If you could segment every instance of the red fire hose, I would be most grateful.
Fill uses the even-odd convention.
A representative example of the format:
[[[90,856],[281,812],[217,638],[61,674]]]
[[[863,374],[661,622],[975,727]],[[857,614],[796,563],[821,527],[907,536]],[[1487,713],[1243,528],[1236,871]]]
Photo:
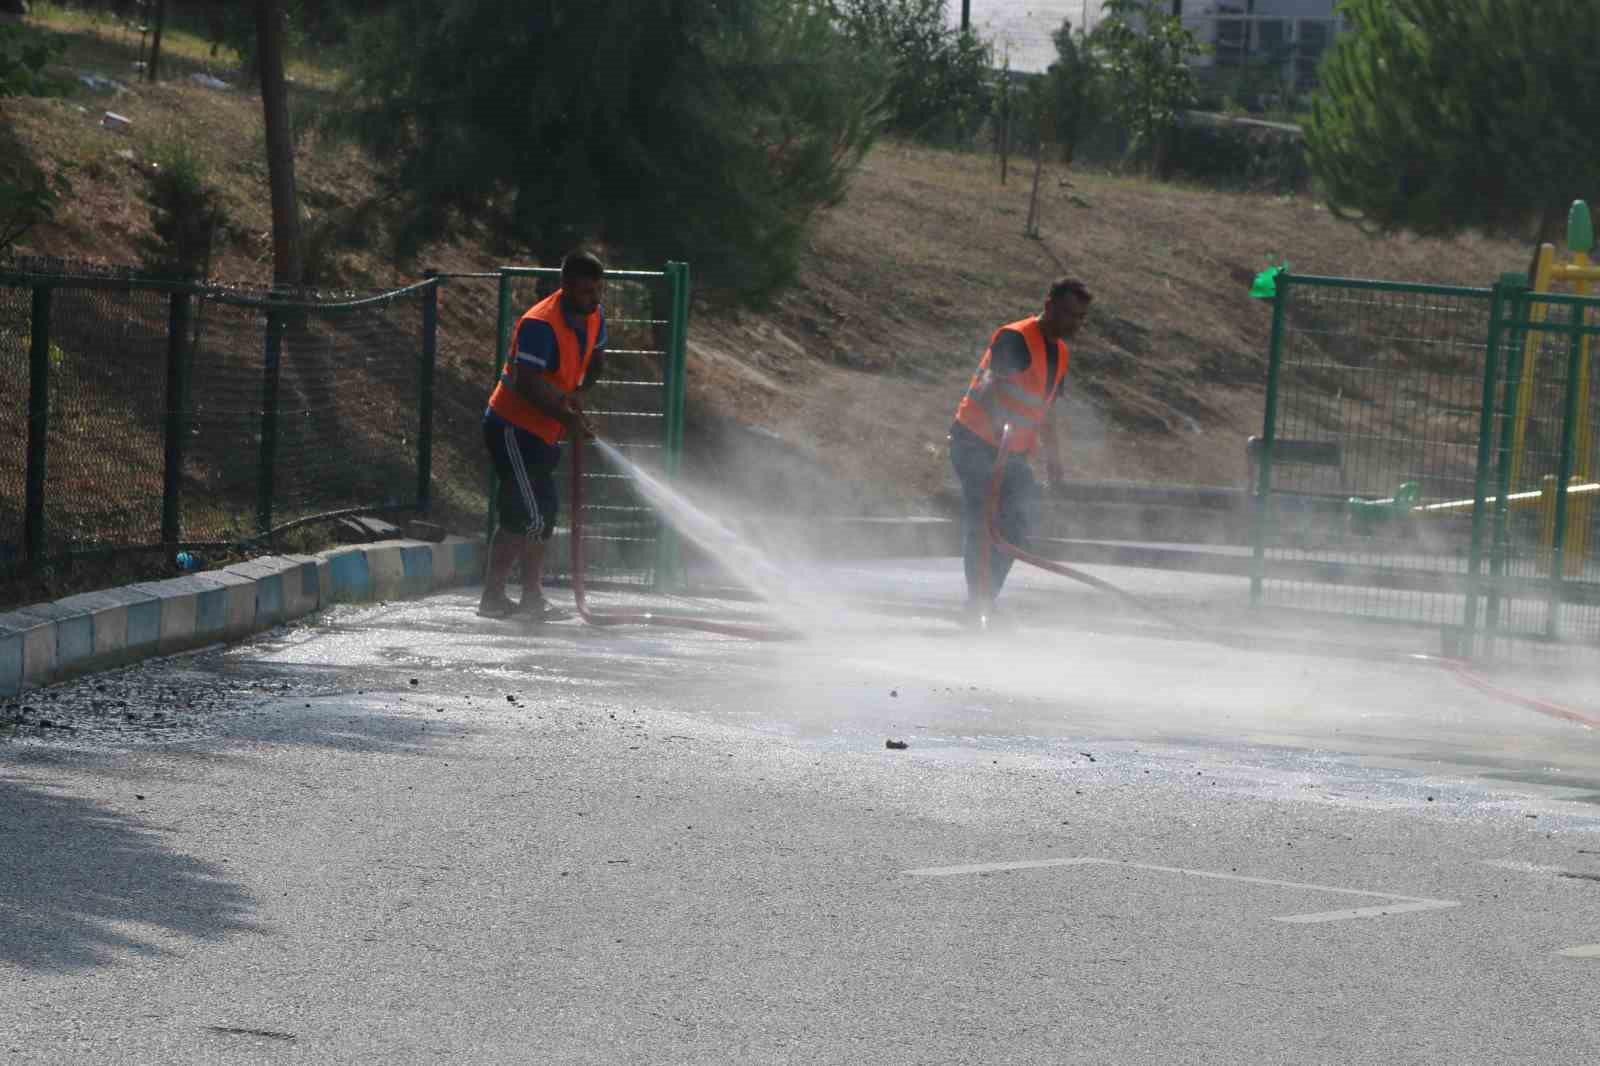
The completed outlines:
[[[1216,634],[1187,625],[1131,593],[1069,566],[1035,555],[1010,543],[997,528],[998,507],[1008,453],[1006,446],[1012,429],[1008,423],[1004,428],[988,488],[981,530],[981,548],[978,566],[980,595],[984,604],[992,602],[991,552],[996,549],[1018,560],[1111,594],[1187,634],[1231,647],[1235,645]],[[1401,657],[1414,662],[1425,662],[1446,669],[1466,684],[1484,693],[1544,715],[1600,729],[1600,715],[1572,709],[1556,702],[1517,693],[1494,684],[1473,671],[1466,662],[1443,656],[1407,654]]]
[[[587,606],[584,577],[585,567],[582,530],[583,498],[583,483],[582,479],[584,444],[582,439],[573,439],[571,450],[571,526],[569,535],[571,555],[571,580],[577,612],[587,624],[604,627],[630,625],[664,626],[694,630],[757,641],[776,641],[801,638],[800,632],[780,627],[694,618],[652,612],[594,611]]]
[[[1017,560],[1082,583],[1112,595],[1158,618],[1170,626],[1196,636],[1208,636],[1153,607],[1140,598],[1116,586],[1076,569],[1031,553],[1009,542],[999,530],[997,524],[998,510],[1008,453],[1006,447],[1012,429],[1008,422],[1003,429],[1000,445],[989,483],[982,524],[981,549],[978,567],[981,603],[992,603],[991,553],[996,548]]]

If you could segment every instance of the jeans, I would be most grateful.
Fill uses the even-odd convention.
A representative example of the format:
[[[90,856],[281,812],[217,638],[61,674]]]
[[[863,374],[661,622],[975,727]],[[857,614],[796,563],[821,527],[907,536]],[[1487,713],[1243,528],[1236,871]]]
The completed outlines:
[[[961,485],[963,562],[969,601],[979,598],[979,562],[983,538],[983,524],[989,489],[997,452],[994,447],[957,425],[951,432],[951,461]],[[1027,534],[1038,509],[1041,493],[1025,455],[1013,454],[1007,457],[999,492],[999,503],[996,524],[1003,537],[1016,547],[1025,547]],[[990,554],[990,597],[997,597],[1014,560],[1011,556],[995,549]]]

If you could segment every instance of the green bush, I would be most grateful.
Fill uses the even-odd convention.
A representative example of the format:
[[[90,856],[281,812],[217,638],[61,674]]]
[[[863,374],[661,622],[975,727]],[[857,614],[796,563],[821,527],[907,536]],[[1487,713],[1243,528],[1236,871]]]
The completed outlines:
[[[1282,193],[1303,192],[1308,187],[1310,176],[1303,139],[1298,133],[1259,125],[1237,124],[1214,124],[1190,119],[1178,125],[1171,134],[1168,163],[1172,175],[1218,187]]]
[[[59,37],[44,34],[22,24],[0,22],[0,98],[15,96],[39,96],[51,94],[54,87],[45,74],[45,67],[62,53],[65,44]]]
[[[154,236],[145,245],[145,265],[153,272],[201,279],[208,275],[216,233],[226,219],[218,193],[209,182],[205,163],[188,140],[178,139],[163,144],[154,155],[149,173],[146,197],[151,209]]]
[[[946,17],[946,0],[832,0],[833,13],[855,46],[889,73],[883,92],[887,129],[941,145],[969,138],[987,121],[995,102],[991,48],[971,33],[949,27]]]
[[[474,224],[495,233],[510,254],[529,254],[548,263],[579,243],[595,243],[640,263],[688,258],[699,276],[760,300],[794,275],[814,212],[842,198],[848,177],[871,142],[878,123],[876,67],[857,53],[830,15],[809,0],[651,0],[594,0],[589,4],[526,5],[517,0],[461,0],[449,5],[407,0],[365,25],[353,50],[352,78],[336,120],[378,162],[386,213],[401,256]],[[596,27],[608,27],[603,43],[592,39]]]
[[[64,174],[46,175],[38,165],[24,156],[9,136],[0,145],[6,152],[0,156],[0,251],[6,250],[35,225],[50,218],[63,197],[70,194],[71,188]],[[39,33],[23,25],[0,22],[0,101],[8,97],[49,95],[57,89],[46,76],[46,66],[62,53],[64,45],[60,38]]]

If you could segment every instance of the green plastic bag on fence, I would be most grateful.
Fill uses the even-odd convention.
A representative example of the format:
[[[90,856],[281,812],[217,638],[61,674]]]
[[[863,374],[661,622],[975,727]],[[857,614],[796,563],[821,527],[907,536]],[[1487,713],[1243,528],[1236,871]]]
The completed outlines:
[[[1289,265],[1286,259],[1280,265],[1268,267],[1255,276],[1249,294],[1251,298],[1267,300],[1275,299],[1277,289],[1277,282],[1278,276],[1288,271]]]

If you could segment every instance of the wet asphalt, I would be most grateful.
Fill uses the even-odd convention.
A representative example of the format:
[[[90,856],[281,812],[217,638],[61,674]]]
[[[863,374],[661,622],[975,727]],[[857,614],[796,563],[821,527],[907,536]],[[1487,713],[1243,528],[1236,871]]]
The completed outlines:
[[[1245,613],[1242,590],[1227,581],[1096,569],[1225,641],[1207,640],[1043,575],[1018,574],[1006,597],[1011,627],[977,635],[954,624],[960,577],[944,562],[833,571],[824,584],[851,594],[854,607],[815,612],[805,642],[758,643],[678,630],[481,621],[470,593],[338,610],[249,642],[83,679],[0,705],[0,1063],[58,1063],[993,1063],[1546,1063],[1600,1061],[1600,740],[1593,730],[1497,700],[1422,659],[1423,638],[1334,627],[1299,630]],[[1567,665],[1495,674],[1504,685],[1597,710],[1594,673]]]

